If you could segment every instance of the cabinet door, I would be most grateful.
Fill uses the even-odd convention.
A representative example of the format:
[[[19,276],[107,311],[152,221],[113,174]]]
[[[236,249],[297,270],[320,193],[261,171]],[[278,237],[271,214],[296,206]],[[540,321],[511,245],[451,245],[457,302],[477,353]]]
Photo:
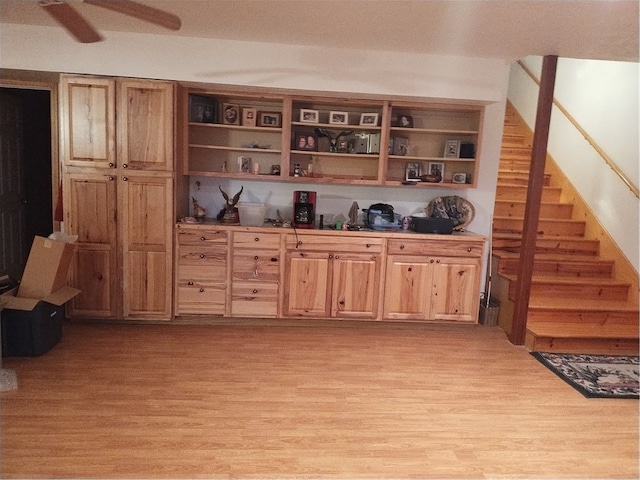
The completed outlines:
[[[172,200],[173,194],[171,177],[135,175],[120,177],[120,213],[123,284],[123,314],[125,318],[139,318],[170,319],[171,314],[172,244]]]
[[[65,184],[63,188],[65,209],[65,222],[68,233],[78,235],[77,248],[71,275],[71,285],[82,292],[70,302],[70,315],[76,317],[116,318],[119,312],[117,273],[116,196],[116,177],[107,175],[68,173],[65,177]]]
[[[414,257],[400,256],[388,256],[384,300],[383,318],[393,320],[428,320],[429,311],[431,267],[427,259],[422,261]]]
[[[479,305],[480,275],[481,265],[479,259],[472,259],[449,257],[442,257],[434,259],[433,268],[433,288],[430,303],[430,318],[437,320],[471,322],[476,322],[478,317]]]
[[[174,154],[173,138],[174,104],[174,85],[170,82],[165,82],[142,80],[120,80],[118,84],[118,153],[119,165],[124,168],[146,170],[172,171]]]
[[[284,316],[330,317],[331,272],[331,262],[327,253],[319,252],[286,252],[286,283],[284,291]]]
[[[331,316],[341,318],[367,318],[374,319],[378,317],[378,303],[380,268],[381,264],[380,256],[368,254],[346,254],[340,253],[334,255],[332,299],[331,306]]]
[[[60,84],[61,126],[62,136],[61,140],[64,163],[70,166],[90,166],[104,168],[114,168],[116,164],[115,131],[115,81],[111,79],[63,76]]]

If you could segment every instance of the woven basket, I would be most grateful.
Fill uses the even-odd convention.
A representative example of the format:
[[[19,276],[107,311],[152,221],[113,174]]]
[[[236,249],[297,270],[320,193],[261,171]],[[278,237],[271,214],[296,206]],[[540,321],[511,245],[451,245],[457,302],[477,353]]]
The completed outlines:
[[[479,320],[479,324],[487,326],[493,326],[497,325],[500,305],[500,301],[494,297],[490,297],[488,304],[483,298],[480,303]]]

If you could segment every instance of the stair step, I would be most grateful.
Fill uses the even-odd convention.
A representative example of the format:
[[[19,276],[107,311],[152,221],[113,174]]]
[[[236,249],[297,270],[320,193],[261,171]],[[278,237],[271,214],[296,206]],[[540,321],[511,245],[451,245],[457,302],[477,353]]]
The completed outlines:
[[[529,182],[529,172],[522,170],[499,170],[498,175],[498,183],[510,184],[515,185],[523,185],[527,186]],[[550,184],[551,174],[545,174],[543,180],[543,186],[549,186]]]
[[[538,235],[559,236],[583,236],[585,232],[585,221],[568,219],[553,219],[541,218],[538,220],[537,231]],[[510,233],[515,233],[522,234],[524,219],[516,217],[498,217],[494,217],[493,232]]]
[[[494,216],[505,217],[517,217],[524,218],[526,206],[526,201],[522,200],[515,201],[509,200],[496,200],[494,207]],[[542,202],[540,206],[540,217],[544,218],[567,219],[571,218],[573,208],[573,204],[561,202]]]
[[[539,236],[536,240],[536,245],[535,254],[549,253],[569,255],[598,255],[599,251],[599,243],[597,240],[587,239],[580,237],[551,237]],[[522,236],[517,234],[497,233],[492,236],[493,250],[503,250],[509,252],[519,252],[522,244]]]
[[[622,325],[611,325],[603,326],[593,325],[559,324],[547,324],[541,323],[527,328],[525,339],[525,346],[532,351],[539,351],[563,353],[576,353],[634,355],[638,355],[638,326]]]
[[[539,323],[568,323],[602,325],[631,325],[638,326],[639,311],[637,306],[632,306],[629,302],[566,298],[543,298],[537,297],[530,299],[528,308],[527,321],[529,326]]]
[[[613,278],[614,261],[610,260],[604,260],[591,256],[581,256],[575,255],[571,256],[548,254],[541,254],[534,257],[534,261],[533,270],[535,275],[551,275],[569,277],[606,278]],[[498,272],[505,274],[516,275],[519,269],[520,255],[517,253],[505,252],[496,251],[493,256],[499,258],[498,267]]]
[[[519,185],[502,185],[498,184],[496,191],[496,200],[517,200],[524,201],[527,197],[527,187]],[[546,202],[559,202],[561,197],[562,189],[558,187],[542,186],[542,196],[541,201]]]
[[[574,277],[573,278],[535,275],[531,278],[530,298],[570,298],[590,300],[603,300],[624,301],[628,299],[630,284],[610,279]],[[516,295],[516,284],[517,276],[509,274],[500,274],[510,281],[508,292],[509,298],[514,299]]]
[[[521,145],[506,145],[501,147],[500,155],[500,159],[531,159],[532,150],[531,146]]]

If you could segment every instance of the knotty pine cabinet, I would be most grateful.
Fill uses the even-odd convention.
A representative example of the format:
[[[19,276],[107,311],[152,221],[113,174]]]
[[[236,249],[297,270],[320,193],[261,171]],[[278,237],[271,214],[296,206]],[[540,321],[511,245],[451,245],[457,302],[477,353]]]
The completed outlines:
[[[383,319],[388,320],[415,321],[443,321],[476,322],[479,310],[480,288],[483,246],[484,242],[470,239],[443,243],[434,241],[424,241],[392,239],[388,243]]]
[[[73,317],[170,320],[172,315],[174,184],[174,84],[170,82],[63,75],[60,82],[60,119],[65,229],[68,233],[78,235],[77,253],[71,274],[72,284],[83,292],[71,301],[69,314]]]
[[[286,239],[285,288],[284,286],[283,317],[349,318],[378,319],[381,279],[382,239],[363,237],[321,236],[321,237],[288,235]]]

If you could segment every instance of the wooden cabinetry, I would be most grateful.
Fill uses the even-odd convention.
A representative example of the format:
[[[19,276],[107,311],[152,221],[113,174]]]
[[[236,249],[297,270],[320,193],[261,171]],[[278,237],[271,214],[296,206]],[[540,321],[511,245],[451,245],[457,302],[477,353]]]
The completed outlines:
[[[107,79],[64,75],[60,83],[62,148],[64,168],[64,199],[66,228],[69,233],[78,235],[78,252],[72,270],[73,284],[83,292],[71,302],[70,314],[74,316],[106,318],[171,319],[173,211],[173,121],[173,83],[130,79]]]
[[[258,231],[233,232],[232,263],[232,277],[231,316],[262,317],[276,317],[278,313],[278,299],[280,279],[280,235],[276,233],[265,233]]]
[[[378,238],[366,237],[356,237],[324,236],[320,237],[306,236],[299,238],[294,235],[288,235],[286,239],[285,288],[284,286],[283,317],[304,317],[360,318],[379,319],[379,310],[382,240]]]
[[[391,239],[388,243],[387,269],[385,283],[384,307],[383,318],[388,320],[449,321],[476,322],[479,306],[480,276],[483,247],[483,240],[460,240],[443,242]]]
[[[436,169],[442,174],[442,183],[417,182],[419,186],[451,188],[475,187],[478,168],[476,159],[480,146],[483,107],[475,105],[443,104],[360,98],[356,100],[346,96],[292,95],[272,90],[253,93],[246,89],[219,90],[185,86],[181,91],[181,138],[186,138],[181,151],[184,174],[220,177],[239,177],[259,180],[399,186],[406,180],[410,165],[416,165],[415,179]],[[259,175],[243,171],[238,159],[244,157],[259,165]],[[280,173],[271,176],[271,166],[276,166]],[[245,112],[250,112],[256,117],[249,121]],[[229,120],[226,111],[234,112]]]
[[[226,315],[228,274],[227,265],[229,260],[228,233],[224,231],[194,227],[186,225],[178,225],[176,232],[176,249],[175,316],[194,314]]]

